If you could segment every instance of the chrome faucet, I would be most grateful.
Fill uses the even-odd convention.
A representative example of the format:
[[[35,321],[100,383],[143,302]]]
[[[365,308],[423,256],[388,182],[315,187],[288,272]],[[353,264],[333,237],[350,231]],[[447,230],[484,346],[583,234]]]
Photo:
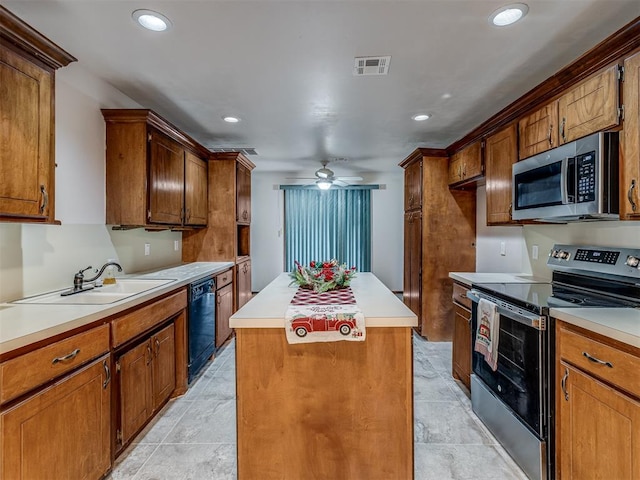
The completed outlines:
[[[94,286],[85,286],[84,283],[87,282],[93,282],[99,278],[107,267],[112,265],[117,267],[119,272],[122,272],[122,266],[115,262],[106,262],[99,270],[96,270],[97,273],[94,277],[87,279],[84,278],[84,272],[93,268],[92,266],[82,269],[74,275],[73,285],[73,289],[69,291],[62,294],[64,296],[73,294],[81,292],[85,290],[89,290],[94,288]]]

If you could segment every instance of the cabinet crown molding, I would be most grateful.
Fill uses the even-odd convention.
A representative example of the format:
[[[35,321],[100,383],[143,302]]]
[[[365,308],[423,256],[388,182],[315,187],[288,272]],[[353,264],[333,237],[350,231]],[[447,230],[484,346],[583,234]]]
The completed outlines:
[[[444,149],[426,148],[420,147],[415,150],[399,164],[400,167],[405,168],[410,164],[417,160],[421,159],[424,157],[448,157],[448,152]]]
[[[8,43],[14,45],[40,61],[53,70],[66,66],[70,63],[77,61],[77,59],[37,31],[16,16],[4,7],[0,6],[0,39],[1,43]]]

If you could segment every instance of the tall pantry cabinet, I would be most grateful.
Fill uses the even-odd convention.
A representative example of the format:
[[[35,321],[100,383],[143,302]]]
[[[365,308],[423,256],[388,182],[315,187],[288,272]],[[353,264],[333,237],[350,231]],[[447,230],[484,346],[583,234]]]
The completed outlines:
[[[448,276],[450,271],[475,271],[476,190],[450,190],[448,186],[449,180],[449,165],[447,152],[442,150],[419,148],[399,164],[405,169],[404,258],[404,301],[418,316],[417,332],[431,341],[451,341],[453,333],[452,283]]]
[[[209,188],[208,205],[208,228],[183,232],[183,262],[202,261],[223,261],[235,263],[233,282],[235,287],[233,305],[234,312],[251,298],[250,228],[251,216],[251,172],[255,166],[243,153],[215,153],[210,155],[208,169]],[[230,333],[230,329],[222,328]]]

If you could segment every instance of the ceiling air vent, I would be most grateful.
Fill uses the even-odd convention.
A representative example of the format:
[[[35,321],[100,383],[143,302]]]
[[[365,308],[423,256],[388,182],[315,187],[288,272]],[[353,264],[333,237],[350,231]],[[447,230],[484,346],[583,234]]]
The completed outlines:
[[[216,153],[241,153],[245,155],[258,155],[258,154],[255,148],[240,148],[234,147],[236,148],[210,148],[210,151]]]
[[[354,74],[356,76],[381,75],[387,75],[389,68],[391,56],[380,56],[376,57],[355,57]]]

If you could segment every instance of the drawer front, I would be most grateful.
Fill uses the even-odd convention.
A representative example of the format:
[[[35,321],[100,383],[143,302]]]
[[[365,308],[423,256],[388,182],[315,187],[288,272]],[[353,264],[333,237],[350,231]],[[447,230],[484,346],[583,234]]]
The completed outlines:
[[[115,348],[143,333],[179,312],[187,307],[187,295],[186,288],[176,293],[116,319],[112,321],[112,337],[113,347]]]
[[[215,277],[216,281],[216,289],[220,290],[219,289],[231,283],[233,279],[233,274],[231,269],[227,271],[219,274]]]
[[[560,325],[557,334],[558,353],[562,359],[591,374],[609,383],[613,384],[640,398],[640,358],[565,328]]]
[[[66,373],[104,353],[109,351],[109,325],[105,324],[82,333],[75,335],[0,364],[0,403],[4,403]]]
[[[466,295],[469,289],[465,286],[454,282],[453,285],[453,295],[452,297],[454,302],[459,304],[469,309],[469,311],[472,307],[472,301]]]

